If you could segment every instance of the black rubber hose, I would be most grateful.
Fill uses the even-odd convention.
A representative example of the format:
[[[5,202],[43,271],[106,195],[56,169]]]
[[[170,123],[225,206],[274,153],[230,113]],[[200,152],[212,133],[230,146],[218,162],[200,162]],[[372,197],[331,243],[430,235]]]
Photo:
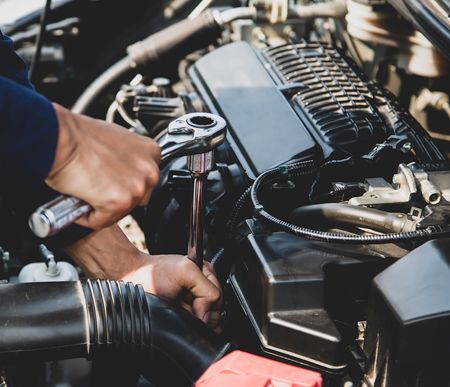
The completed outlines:
[[[29,360],[39,361],[83,357],[95,358],[114,351],[129,356],[135,356],[143,374],[153,374],[153,366],[159,361],[163,362],[166,369],[182,373],[189,383],[195,382],[211,363],[223,356],[229,349],[229,345],[224,342],[199,320],[182,310],[174,308],[157,297],[144,292],[143,287],[121,282],[101,280],[81,282],[69,282],[10,284],[0,286],[0,363],[7,364]]]
[[[124,75],[137,67],[143,67],[147,65],[158,63],[165,60],[176,62],[195,50],[203,48],[216,41],[220,36],[222,31],[222,27],[216,20],[211,12],[206,12],[193,19],[185,19],[170,26],[150,36],[142,41],[135,43],[127,48],[128,55],[112,66],[101,75],[85,90],[72,107],[72,111],[76,113],[85,113],[97,97],[101,95],[107,87]]]
[[[124,58],[111,67],[89,86],[75,103],[72,109],[75,113],[85,113],[98,96],[112,83],[128,72],[138,67],[143,67],[166,62],[177,63],[188,54],[214,43],[220,38],[224,26],[234,20],[241,18],[251,18],[256,16],[252,8],[241,7],[221,12],[207,11],[192,19],[185,19],[169,26],[141,41],[135,43],[127,48],[128,56]]]
[[[397,213],[392,213],[376,209],[339,203],[326,203],[303,206],[296,209],[291,213],[290,218],[293,224],[302,226],[317,227],[322,227],[326,225],[336,226],[341,224],[368,228],[381,232],[386,233],[410,231],[414,231],[414,222],[408,219],[407,214]]]
[[[123,76],[132,70],[132,63],[129,57],[125,57],[120,60],[110,67],[103,73],[92,83],[89,86],[76,101],[71,110],[75,113],[81,114],[86,112],[94,101],[115,81]]]
[[[243,192],[234,206],[227,223],[227,233],[229,238],[232,238],[238,224],[241,219],[243,211],[251,201],[251,193],[254,185],[251,185]],[[306,170],[302,171],[302,170],[296,172],[296,175],[310,174],[316,170],[314,166],[314,162],[308,160],[292,164],[292,166],[300,166]],[[279,167],[287,173],[289,167],[285,166],[283,167]],[[276,175],[275,180],[279,179],[279,175]],[[279,170],[279,168],[275,168],[274,170]],[[266,182],[267,185],[270,182]]]
[[[450,227],[430,227],[423,229],[409,232],[391,233],[380,235],[349,235],[340,233],[319,231],[295,225],[280,219],[266,211],[260,202],[258,197],[259,191],[261,186],[272,183],[280,179],[285,179],[301,175],[312,174],[315,170],[313,161],[299,162],[269,170],[263,173],[256,179],[251,188],[250,197],[255,210],[255,215],[261,219],[265,220],[275,228],[307,239],[324,242],[359,244],[374,244],[395,243],[405,241],[414,241],[432,239],[450,236]]]
[[[35,47],[35,52],[31,65],[30,63],[29,77],[33,83],[36,80],[37,70],[40,63],[42,49],[45,36],[46,33],[47,21],[50,10],[51,4],[51,0],[46,0],[46,2],[40,18],[40,25]]]
[[[138,67],[145,66],[151,63],[159,62],[169,58],[172,61],[178,61],[183,58],[188,54],[199,49],[206,47],[210,44],[215,42],[221,35],[222,31],[222,25],[213,12],[207,11],[192,19],[188,18],[174,24],[150,36],[142,41],[135,43],[127,48],[128,55],[134,66]]]

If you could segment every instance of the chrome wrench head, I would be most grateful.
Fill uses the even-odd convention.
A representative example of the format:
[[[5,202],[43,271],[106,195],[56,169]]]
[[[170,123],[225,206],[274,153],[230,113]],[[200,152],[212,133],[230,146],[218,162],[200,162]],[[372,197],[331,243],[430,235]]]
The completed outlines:
[[[183,116],[173,121],[169,125],[168,132],[160,144],[161,148],[161,163],[166,162],[172,159],[183,156],[188,156],[210,152],[216,147],[224,141],[226,134],[226,124],[223,118],[213,114],[205,113],[192,113]],[[61,196],[38,208],[30,217],[29,221],[29,225],[32,231],[40,238],[44,238],[55,234],[72,224],[80,217],[88,213],[92,209],[89,205],[76,198],[64,196]]]
[[[167,133],[161,140],[160,144],[161,148],[161,162],[165,162],[177,157],[206,153],[214,149],[223,142],[226,136],[226,122],[222,117],[208,113],[189,113],[171,122],[169,125]]]

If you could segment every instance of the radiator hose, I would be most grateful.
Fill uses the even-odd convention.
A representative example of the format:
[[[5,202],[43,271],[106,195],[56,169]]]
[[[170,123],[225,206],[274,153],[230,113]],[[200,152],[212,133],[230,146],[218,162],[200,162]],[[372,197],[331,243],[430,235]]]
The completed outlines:
[[[165,370],[169,369],[173,373],[181,373],[188,384],[193,384],[213,362],[220,358],[228,351],[230,346],[223,341],[199,320],[182,310],[172,307],[167,303],[155,296],[144,292],[141,286],[128,283],[104,280],[88,280],[81,282],[30,283],[0,285],[0,364],[13,364],[27,360],[36,361],[44,361],[85,357],[93,359],[116,352],[135,359],[142,374],[151,376],[156,364],[162,362]]]

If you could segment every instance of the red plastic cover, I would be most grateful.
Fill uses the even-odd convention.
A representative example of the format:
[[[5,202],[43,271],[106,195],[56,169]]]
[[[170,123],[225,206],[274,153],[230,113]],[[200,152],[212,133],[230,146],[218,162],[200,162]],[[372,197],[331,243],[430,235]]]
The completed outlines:
[[[212,365],[207,370],[196,383],[195,387],[304,387],[322,387],[322,377],[319,373],[283,363],[240,351],[234,351]]]

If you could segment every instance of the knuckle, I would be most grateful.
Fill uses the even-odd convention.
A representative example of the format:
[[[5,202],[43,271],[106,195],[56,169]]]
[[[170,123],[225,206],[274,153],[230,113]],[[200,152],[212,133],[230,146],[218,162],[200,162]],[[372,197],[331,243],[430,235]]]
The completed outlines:
[[[122,206],[122,210],[125,211],[126,211],[132,207],[133,207],[134,201],[132,196],[127,196],[127,197],[123,199]]]
[[[110,207],[112,211],[117,212],[123,212],[127,210],[131,207],[132,207],[134,200],[133,201],[133,196],[131,195],[127,192],[123,190],[117,190],[113,192],[112,191],[111,196],[109,201],[110,203]]]
[[[160,176],[160,171],[158,167],[153,163],[148,163],[145,170],[145,176],[147,177],[148,183],[152,186],[156,185],[158,183]]]
[[[159,174],[159,170],[157,173],[153,173],[150,177],[149,175],[148,181],[149,187],[152,188],[156,186],[158,184],[160,175]]]
[[[220,300],[222,296],[221,290],[219,289],[215,286],[213,286],[210,291],[208,295],[210,297],[208,297],[211,301],[216,302]]]
[[[186,259],[181,259],[180,262],[180,266],[185,269],[185,270],[190,271],[197,268],[197,267],[194,262],[187,257],[184,258]]]
[[[142,198],[145,194],[146,193],[146,189],[145,180],[141,179],[135,179],[135,180],[129,183],[130,184],[129,189],[130,198],[133,202]]]
[[[154,140],[148,139],[149,140],[147,144],[149,152],[155,160],[156,161],[159,163],[160,162],[161,154],[161,149],[160,147]]]

